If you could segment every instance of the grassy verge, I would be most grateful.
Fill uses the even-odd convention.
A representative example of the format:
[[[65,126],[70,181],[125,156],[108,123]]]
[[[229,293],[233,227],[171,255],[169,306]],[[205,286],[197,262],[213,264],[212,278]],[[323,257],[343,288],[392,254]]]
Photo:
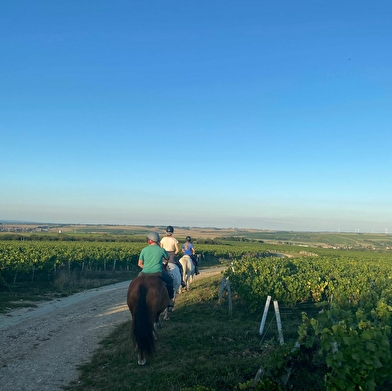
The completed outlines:
[[[195,280],[191,291],[180,295],[170,321],[163,323],[163,328],[159,330],[159,338],[155,356],[149,359],[145,367],[138,366],[135,352],[131,349],[130,332],[130,322],[121,325],[105,340],[90,362],[82,366],[80,378],[65,389],[69,391],[82,390],[169,390],[173,391],[196,390],[234,390],[239,384],[253,379],[261,366],[265,369],[266,377],[272,379],[280,376],[277,361],[283,361],[288,347],[282,350],[279,346],[275,318],[271,311],[267,319],[265,336],[261,339],[258,333],[262,314],[251,314],[239,298],[234,297],[234,310],[229,318],[227,297],[218,305],[220,282],[220,275]],[[310,363],[307,367],[301,364],[293,368],[290,380],[290,388],[298,390],[323,390],[323,369],[316,363]],[[285,341],[295,342],[297,337],[297,328],[301,321],[301,309],[280,308]],[[276,390],[281,389],[271,380],[267,389]]]

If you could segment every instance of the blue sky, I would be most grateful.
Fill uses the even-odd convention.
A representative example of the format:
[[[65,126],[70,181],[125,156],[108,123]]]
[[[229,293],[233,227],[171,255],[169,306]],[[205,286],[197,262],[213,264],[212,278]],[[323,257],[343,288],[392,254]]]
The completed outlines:
[[[51,1],[3,0],[0,5],[0,219],[64,223],[92,223],[232,227],[286,230],[386,232],[392,230],[391,135],[392,123],[392,3],[388,1],[189,1]]]

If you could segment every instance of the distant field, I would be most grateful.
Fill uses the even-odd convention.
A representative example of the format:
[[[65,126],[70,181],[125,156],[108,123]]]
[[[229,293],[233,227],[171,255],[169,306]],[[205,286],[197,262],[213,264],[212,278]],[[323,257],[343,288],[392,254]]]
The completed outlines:
[[[365,234],[357,233],[339,233],[317,232],[270,232],[260,231],[258,232],[242,232],[243,235],[248,238],[260,239],[269,242],[278,242],[294,244],[299,244],[313,246],[328,246],[333,247],[356,248],[358,247],[372,249],[377,248],[392,249],[392,234],[373,234],[369,233]]]
[[[4,223],[0,225],[5,230],[19,233],[30,232],[36,232],[59,233],[61,230],[61,233],[90,233],[125,234],[129,234],[136,235],[145,234],[150,231],[156,231],[164,235],[166,226],[152,226],[122,225],[86,225],[58,224],[54,225],[36,224],[6,224]],[[205,228],[192,227],[175,227],[175,235],[180,237],[191,236],[203,238],[212,238],[226,236],[232,236],[237,234],[239,230],[233,229]]]
[[[318,247],[377,250],[387,251],[392,250],[392,234],[370,233],[349,233],[327,232],[273,231],[265,230],[229,228],[225,229],[210,227],[175,227],[174,236],[182,241],[188,235],[195,239],[243,238],[246,240],[261,240],[267,243],[296,245],[314,247]],[[109,225],[76,225],[58,224],[54,225],[36,224],[6,224],[4,223],[0,225],[3,231],[1,237],[5,234],[11,233],[23,235],[30,234],[42,234],[87,235],[128,235],[143,236],[149,231],[156,231],[164,235],[166,226]]]

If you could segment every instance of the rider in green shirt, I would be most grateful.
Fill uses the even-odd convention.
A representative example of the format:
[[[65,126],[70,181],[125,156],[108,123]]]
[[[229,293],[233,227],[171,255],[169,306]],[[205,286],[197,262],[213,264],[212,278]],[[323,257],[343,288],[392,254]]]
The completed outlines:
[[[139,257],[138,266],[143,269],[139,274],[154,274],[159,276],[166,284],[170,299],[173,299],[174,295],[173,281],[171,276],[167,272],[163,270],[163,259],[168,260],[169,256],[166,250],[162,248],[159,244],[160,238],[158,233],[154,232],[150,232],[147,236],[148,246],[142,249]]]

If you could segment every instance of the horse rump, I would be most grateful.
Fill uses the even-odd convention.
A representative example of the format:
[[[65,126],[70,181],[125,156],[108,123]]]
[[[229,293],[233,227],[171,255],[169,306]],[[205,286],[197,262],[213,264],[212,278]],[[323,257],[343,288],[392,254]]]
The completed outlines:
[[[132,315],[131,332],[132,341],[138,353],[138,364],[143,365],[146,363],[145,356],[155,353],[156,327],[156,323],[158,323],[160,314],[165,310],[169,303],[168,291],[159,277],[155,275],[140,275],[131,282],[128,289],[127,300],[128,307]]]

